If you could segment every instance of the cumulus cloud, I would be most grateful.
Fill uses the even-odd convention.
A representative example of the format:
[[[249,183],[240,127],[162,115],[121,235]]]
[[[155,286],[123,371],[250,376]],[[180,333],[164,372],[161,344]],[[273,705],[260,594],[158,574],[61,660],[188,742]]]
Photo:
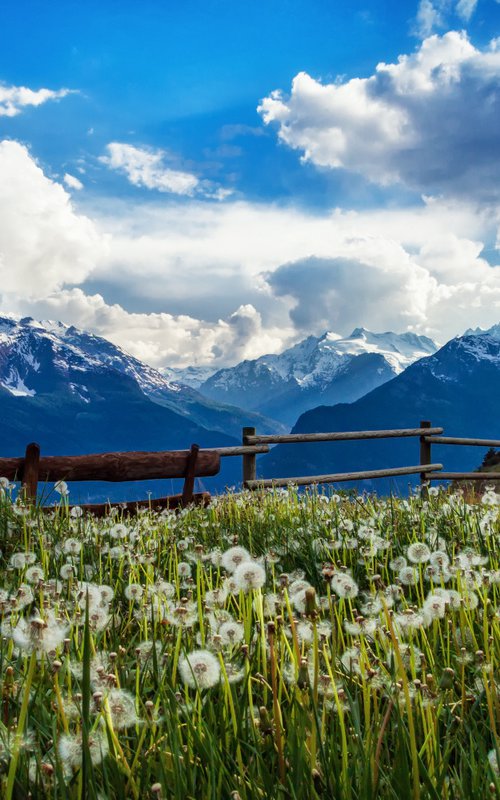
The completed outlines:
[[[90,215],[81,214],[64,186],[48,178],[26,148],[14,141],[0,142],[0,310],[62,320],[106,337],[153,366],[184,366],[190,363],[224,365],[276,351],[310,333],[329,329],[344,335],[360,324],[375,330],[415,330],[443,341],[469,327],[487,327],[500,320],[500,267],[492,267],[483,256],[484,243],[493,248],[500,219],[499,211],[456,200],[430,199],[416,208],[313,214],[269,204],[200,202],[196,200],[136,206],[122,201],[105,214],[102,205]],[[148,310],[148,292],[158,312]]]
[[[29,314],[40,319],[55,319],[101,335],[117,344],[136,357],[158,368],[177,365],[204,364],[222,365],[238,363],[241,359],[258,357],[261,353],[279,350],[283,342],[283,330],[263,328],[261,315],[251,304],[242,305],[227,318],[211,323],[185,315],[174,315],[167,313],[130,313],[118,304],[107,304],[101,294],[87,295],[79,288],[64,290],[39,299],[27,301],[18,296],[8,309],[23,315]]]
[[[498,201],[500,185],[500,153],[497,134],[500,123],[500,48],[497,39],[482,51],[474,47],[465,33],[451,31],[442,36],[434,35],[426,39],[413,54],[400,56],[396,64],[380,63],[370,78],[355,78],[348,81],[324,84],[302,71],[293,79],[290,97],[275,90],[260,103],[259,110],[265,123],[277,125],[279,139],[286,145],[303,152],[303,159],[319,166],[351,170],[380,185],[401,183],[419,191],[469,196],[484,201]]]
[[[23,86],[8,86],[0,83],[0,116],[14,117],[20,113],[28,106],[36,107],[50,100],[55,100],[63,98],[73,91],[68,89],[52,90],[44,88],[37,90],[33,90]]]
[[[165,163],[165,151],[157,149],[149,149],[118,142],[112,142],[107,145],[108,156],[102,156],[100,160],[110,168],[125,174],[132,185],[179,195],[192,195],[200,183],[198,178],[190,173],[169,168]]]
[[[66,185],[69,189],[80,190],[83,188],[83,183],[77,178],[69,173],[65,173],[63,180]]]
[[[75,211],[70,197],[62,185],[48,178],[30,155],[26,147],[14,141],[0,141],[0,293],[19,292],[27,296],[38,297],[61,288],[68,281],[77,283],[86,279],[106,248],[105,237],[98,233],[94,224],[88,217]]]

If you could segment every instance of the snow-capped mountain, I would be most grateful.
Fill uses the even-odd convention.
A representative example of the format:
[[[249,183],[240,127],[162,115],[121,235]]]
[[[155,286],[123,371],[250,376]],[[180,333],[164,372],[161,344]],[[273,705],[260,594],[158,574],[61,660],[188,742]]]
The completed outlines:
[[[231,446],[241,441],[241,428],[249,424],[275,431],[277,423],[230,406],[218,404],[201,396],[195,391],[171,381],[106,340],[57,322],[42,322],[3,316],[0,320],[0,407],[1,431],[0,456],[20,456],[29,441],[40,442],[42,454],[72,454],[124,450],[186,449],[193,441],[204,447]],[[147,496],[145,485],[83,484],[71,491],[74,500],[132,499]],[[206,488],[213,490],[236,484],[242,474],[239,459],[223,459],[221,473],[209,480]],[[174,492],[178,487],[169,480],[167,488],[155,480],[146,487],[154,492]]]
[[[172,367],[164,368],[160,371],[169,381],[196,389],[197,389],[217,371],[217,369],[209,366],[190,366],[185,368],[178,368]]]
[[[451,340],[434,354],[418,360],[393,379],[352,403],[318,407],[303,414],[294,425],[293,432],[307,432],[402,428],[417,427],[422,419],[432,420],[433,425],[444,427],[444,435],[494,439],[500,439],[498,404],[500,390],[500,324],[487,331],[473,331]],[[418,464],[419,452],[417,439],[388,439],[370,441],[302,444],[296,447],[278,446],[260,462],[265,477],[322,474]],[[480,464],[486,451],[477,447],[432,445],[432,460],[444,464],[446,471],[471,471]],[[406,477],[392,481],[373,481],[371,488],[377,491],[386,491],[393,485],[402,490],[419,478]]]
[[[436,346],[431,339],[411,333],[373,333],[363,328],[357,328],[345,339],[329,331],[320,337],[310,336],[282,353],[265,355],[257,359],[244,361],[234,367],[220,370],[199,385],[199,392],[217,401],[246,405],[251,409],[291,424],[300,413],[317,405],[353,401],[400,373],[413,362],[436,351]]]
[[[0,386],[14,397],[32,397],[53,393],[69,395],[87,405],[100,394],[95,385],[96,377],[125,376],[147,398],[187,417],[198,425],[239,437],[243,426],[248,424],[249,414],[239,409],[218,404],[201,396],[198,392],[164,376],[158,371],[128,354],[119,347],[103,338],[54,321],[37,321],[29,317],[21,319],[4,315],[0,320]],[[275,423],[260,419],[260,424],[275,429]]]
[[[488,329],[482,329],[478,327],[474,329],[467,329],[463,336],[489,336],[496,339],[500,339],[500,323],[494,325]]]

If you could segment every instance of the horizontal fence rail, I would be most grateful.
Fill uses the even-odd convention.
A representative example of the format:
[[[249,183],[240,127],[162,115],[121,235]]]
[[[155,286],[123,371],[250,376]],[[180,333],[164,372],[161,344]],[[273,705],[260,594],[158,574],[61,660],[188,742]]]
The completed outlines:
[[[251,435],[244,435],[244,442],[249,445],[298,443],[315,442],[361,440],[388,438],[398,438],[427,436],[442,433],[443,428],[437,427],[434,428],[428,427],[424,429],[419,428],[405,429],[377,430],[346,432],[332,432],[301,434]]]
[[[460,481],[491,482],[500,481],[500,472],[445,472],[442,463],[432,463],[431,452],[433,445],[500,447],[500,439],[489,439],[443,436],[443,428],[434,426],[427,419],[415,428],[310,433],[257,435],[255,427],[242,428],[242,445],[202,449],[193,443],[190,450],[158,451],[131,451],[71,456],[41,456],[37,443],[28,444],[24,458],[0,458],[0,476],[22,482],[25,499],[36,501],[38,482],[75,481],[97,481],[114,482],[156,479],[184,478],[183,494],[154,500],[123,503],[89,504],[81,507],[97,514],[105,514],[111,506],[120,506],[124,509],[155,507],[179,507],[191,502],[206,504],[210,498],[209,492],[194,493],[195,478],[215,476],[219,471],[221,459],[227,457],[242,457],[243,487],[253,490],[293,485],[300,486],[357,481],[420,474],[422,496],[427,497],[427,485],[432,481]],[[257,456],[269,453],[271,444],[284,444],[392,439],[419,437],[420,456],[418,465],[333,473],[319,475],[258,479],[256,472]]]
[[[323,483],[346,482],[346,481],[363,480],[373,478],[392,477],[415,474],[420,474],[424,468],[427,473],[442,469],[442,464],[430,464],[423,465],[356,472],[313,476],[283,478],[259,479],[247,481],[247,488],[252,489],[276,487],[291,485],[311,485]]]
[[[500,440],[494,439],[486,439],[464,438],[456,437],[434,436],[427,436],[426,434],[425,438],[427,442],[431,444],[454,445],[490,447],[500,447]]]
[[[103,481],[118,482],[130,480],[141,480],[181,477],[187,469],[190,454],[189,450],[149,452],[136,451],[70,456],[43,456],[38,459],[38,481],[50,482],[59,480],[72,481]],[[220,455],[212,450],[199,449],[194,472],[195,476],[209,476],[217,474],[220,469]],[[13,480],[24,480],[25,458],[0,458],[0,476]]]
[[[488,482],[489,481],[500,481],[500,472],[443,472],[438,475],[439,476],[431,475],[426,476],[426,480],[450,480],[454,481],[459,480]]]
[[[258,479],[256,473],[256,454],[246,453],[243,458],[243,485],[251,490],[292,485],[300,486],[354,481],[416,474],[420,475],[422,495],[427,497],[427,485],[430,481],[447,480],[495,481],[500,480],[500,472],[444,472],[443,465],[432,463],[431,452],[432,445],[450,445],[500,447],[500,439],[486,439],[443,436],[443,427],[433,427],[429,420],[421,421],[419,428],[308,433],[257,435],[255,428],[249,427],[244,428],[242,434],[243,446],[268,446],[274,444],[286,444],[345,441],[355,441],[413,437],[418,437],[420,444],[420,462],[418,466],[400,467],[298,477]]]

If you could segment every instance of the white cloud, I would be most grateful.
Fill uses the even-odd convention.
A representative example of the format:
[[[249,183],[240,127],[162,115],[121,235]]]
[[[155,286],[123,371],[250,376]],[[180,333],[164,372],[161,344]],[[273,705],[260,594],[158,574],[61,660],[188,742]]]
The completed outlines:
[[[123,173],[133,185],[179,195],[193,195],[199,183],[198,177],[190,173],[168,168],[165,164],[165,154],[164,150],[141,148],[120,142],[112,142],[107,145],[108,156],[103,156],[100,160],[110,168]]]
[[[402,55],[395,64],[380,63],[371,77],[324,85],[302,71],[293,79],[290,97],[275,90],[260,103],[259,110],[266,124],[276,123],[281,142],[303,152],[303,159],[323,167],[342,168],[356,172],[381,185],[401,182],[412,188],[429,193],[465,194],[485,201],[498,200],[500,183],[500,152],[497,133],[500,125],[500,48],[495,40],[484,50],[475,49],[465,34],[451,31],[443,36],[431,36],[411,55]]]
[[[94,224],[89,218],[75,211],[69,196],[62,185],[46,177],[25,147],[14,141],[0,141],[0,292],[5,293],[15,292],[28,297],[38,297],[61,288],[68,281],[79,283],[87,278],[99,257],[104,253],[106,246],[105,237],[98,234]]]
[[[102,207],[87,217],[76,209],[65,187],[47,178],[25,147],[10,141],[0,142],[0,305],[2,311],[56,318],[103,335],[156,367],[202,363],[225,364],[277,350],[311,332],[329,328],[344,335],[359,324],[377,330],[392,328],[426,333],[442,341],[470,327],[487,327],[500,320],[500,267],[491,267],[482,255],[483,243],[493,244],[500,221],[500,212],[463,202],[429,198],[419,208],[313,214],[269,204],[200,202],[195,200],[138,206],[114,202],[106,214]],[[106,289],[84,290],[87,280]],[[162,313],[148,313],[151,299]]]
[[[422,38],[426,38],[438,28],[442,28],[445,24],[441,8],[437,7],[442,5],[442,3],[435,3],[430,0],[420,0],[416,18],[416,34]]]
[[[459,0],[456,5],[456,12],[466,23],[470,20],[476,8],[477,4],[477,0]]]
[[[83,188],[83,183],[77,178],[69,173],[65,173],[63,180],[66,185],[69,189],[80,190]]]
[[[65,88],[55,91],[44,88],[38,90],[34,90],[21,86],[8,86],[0,83],[0,116],[14,117],[20,113],[28,106],[38,106],[50,100],[55,100],[63,98],[73,91]]]

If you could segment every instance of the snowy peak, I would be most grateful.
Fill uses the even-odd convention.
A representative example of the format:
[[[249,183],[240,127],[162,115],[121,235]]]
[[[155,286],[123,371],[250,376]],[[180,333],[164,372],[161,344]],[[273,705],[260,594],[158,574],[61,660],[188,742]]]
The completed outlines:
[[[392,332],[374,333],[360,327],[344,338],[333,332],[326,332],[320,337],[311,336],[279,354],[268,354],[254,360],[243,361],[235,367],[219,370],[199,387],[200,391],[215,400],[240,404],[247,403],[253,409],[290,423],[302,411],[320,404],[351,401],[400,373],[416,360],[434,353],[437,347],[429,338],[411,333],[397,334]]]
[[[469,329],[464,333],[464,337],[471,336],[488,336],[496,340],[500,340],[500,323],[497,323],[488,329],[484,330],[478,327],[474,329]]]
[[[86,382],[86,376],[109,370],[131,377],[145,395],[151,396],[159,392],[175,393],[179,391],[177,384],[170,382],[157,371],[145,365],[105,339],[79,330],[73,326],[53,321],[38,321],[28,317],[17,319],[11,316],[2,316],[0,320],[0,386],[14,396],[33,396],[41,392],[66,389],[88,402]]]

